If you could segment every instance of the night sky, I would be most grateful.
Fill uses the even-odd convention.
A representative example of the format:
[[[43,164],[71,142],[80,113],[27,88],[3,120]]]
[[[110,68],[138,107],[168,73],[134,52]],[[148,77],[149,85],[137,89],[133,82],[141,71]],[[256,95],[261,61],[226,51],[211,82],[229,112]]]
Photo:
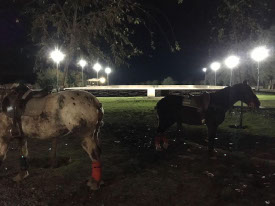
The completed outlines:
[[[170,1],[155,1],[151,0],[146,2],[146,6],[158,9],[168,18],[172,26],[176,39],[180,43],[181,51],[172,53],[164,37],[160,32],[156,31],[158,35],[156,45],[157,49],[154,51],[146,51],[144,56],[137,57],[129,61],[130,66],[121,66],[115,69],[110,76],[110,80],[112,84],[134,84],[150,80],[162,80],[169,75],[180,83],[186,80],[199,80],[203,79],[202,68],[209,65],[210,61],[208,51],[211,44],[209,31],[210,31],[209,21],[216,13],[217,4],[218,0],[210,0],[212,1],[200,0],[185,1],[179,5],[176,0]],[[31,42],[26,41],[27,37],[26,22],[15,22],[21,8],[9,8],[2,4],[0,8],[0,52],[1,60],[0,65],[1,71],[0,82],[13,81],[17,79],[21,79],[30,82],[34,82],[34,76],[32,70],[35,58],[31,55],[27,56],[26,54],[34,54],[35,48]],[[161,15],[154,11],[153,13],[162,25],[162,27],[169,39],[173,40],[171,31]],[[140,42],[144,42],[140,36]]]
[[[161,41],[158,41],[158,49],[150,56],[144,56],[134,59],[131,68],[118,71],[113,76],[113,81],[118,82],[123,82],[127,83],[144,81],[149,80],[162,80],[169,75],[180,83],[185,80],[199,80],[203,78],[203,74],[201,72],[201,68],[206,66],[208,63],[208,50],[210,42],[209,39],[209,20],[216,11],[214,1],[192,0],[194,1],[184,1],[184,3],[179,5],[174,1],[156,1],[151,2],[155,7],[160,9],[168,18],[173,28],[176,38],[179,42],[181,47],[181,51],[172,53],[163,36],[159,33]],[[163,23],[163,27],[166,28],[167,33],[171,35],[167,25]],[[161,17],[159,21],[164,21]]]

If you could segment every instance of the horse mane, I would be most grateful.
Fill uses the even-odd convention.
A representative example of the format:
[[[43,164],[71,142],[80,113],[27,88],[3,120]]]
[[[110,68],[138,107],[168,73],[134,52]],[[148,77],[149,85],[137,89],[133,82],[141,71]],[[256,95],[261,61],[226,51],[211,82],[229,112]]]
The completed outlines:
[[[226,109],[229,105],[229,101],[230,91],[232,87],[230,86],[226,87],[225,88],[218,91],[210,94],[210,105],[215,106],[224,107]]]

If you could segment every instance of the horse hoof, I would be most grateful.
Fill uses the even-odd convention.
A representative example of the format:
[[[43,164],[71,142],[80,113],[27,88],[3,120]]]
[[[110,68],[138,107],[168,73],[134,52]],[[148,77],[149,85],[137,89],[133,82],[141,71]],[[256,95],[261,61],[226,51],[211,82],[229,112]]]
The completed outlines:
[[[17,175],[13,178],[13,182],[14,181],[18,183],[22,181],[24,179],[29,176],[29,175],[28,171],[22,171],[17,174],[19,175]]]
[[[168,145],[169,147],[168,143],[164,143],[163,146],[164,149],[168,149]]]
[[[155,144],[156,151],[162,151],[162,149],[160,145],[160,144],[156,145]]]
[[[103,180],[102,179],[99,183],[100,187],[101,186],[105,184]]]
[[[92,179],[91,179],[87,182],[87,186],[92,190],[95,191],[100,189],[100,185],[104,184],[104,182],[102,181],[98,182]]]

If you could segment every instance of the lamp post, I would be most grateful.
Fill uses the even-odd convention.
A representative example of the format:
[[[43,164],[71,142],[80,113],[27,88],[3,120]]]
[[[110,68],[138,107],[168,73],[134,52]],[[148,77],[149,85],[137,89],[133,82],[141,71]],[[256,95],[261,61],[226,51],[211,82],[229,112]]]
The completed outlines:
[[[81,66],[82,70],[82,86],[84,86],[83,75],[83,71],[84,67],[88,64],[87,63],[85,60],[81,59],[78,64]]]
[[[100,83],[103,84],[107,81],[106,80],[104,77],[101,77],[99,80]]]
[[[206,76],[207,68],[203,68],[202,70],[204,73],[204,85],[206,85]]]
[[[237,66],[238,66],[240,58],[239,60],[239,57],[235,56],[229,56],[225,61],[225,65],[231,70],[230,81],[230,86],[232,86],[233,73],[233,69]]]
[[[222,65],[218,62],[213,62],[210,66],[210,67],[215,73],[215,87],[216,85],[216,74],[217,70],[219,70],[221,66]]]
[[[93,68],[97,73],[97,78],[98,80],[98,73],[102,68],[102,67],[99,63],[95,63],[93,67]],[[98,85],[98,81],[97,80],[97,85]]]
[[[258,73],[257,80],[257,91],[259,91],[259,79],[260,73],[259,69],[260,65],[260,61],[262,61],[268,57],[269,56],[268,52],[269,52],[267,48],[265,46],[261,46],[256,48],[251,52],[251,58],[257,62],[258,64],[257,69]]]
[[[111,73],[111,69],[112,68],[109,67],[105,68],[105,72],[107,75],[107,85],[109,85],[109,74]]]
[[[59,63],[64,59],[65,55],[66,54],[63,54],[58,48],[54,48],[56,49],[50,53],[50,57],[56,64],[56,86],[57,92],[59,87],[58,84],[58,71]]]

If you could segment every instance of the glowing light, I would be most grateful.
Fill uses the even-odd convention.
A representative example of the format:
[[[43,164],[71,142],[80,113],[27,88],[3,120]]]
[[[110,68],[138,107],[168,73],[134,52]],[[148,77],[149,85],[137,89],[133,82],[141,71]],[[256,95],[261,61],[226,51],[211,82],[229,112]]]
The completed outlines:
[[[219,62],[213,62],[210,66],[211,69],[216,72],[216,71],[220,69],[221,65]]]
[[[235,56],[230,56],[225,60],[225,64],[228,68],[232,69],[236,67],[239,63],[240,60],[239,57]]]
[[[104,84],[106,81],[107,80],[103,77],[102,76],[99,80],[101,84]]]
[[[256,48],[251,52],[251,58],[256,61],[259,62],[263,60],[269,56],[269,51],[265,46],[261,46]]]
[[[230,86],[232,86],[233,73],[233,69],[238,65],[240,60],[239,57],[235,56],[230,56],[225,60],[225,64],[230,70],[231,68],[230,81]]]
[[[78,64],[83,68],[87,65],[87,62],[85,60],[81,59]]]
[[[57,64],[58,64],[64,59],[65,55],[66,54],[63,54],[60,50],[56,48],[55,50],[50,53],[50,58]]]
[[[203,68],[202,71],[205,72],[207,71],[207,68]]]
[[[106,75],[107,74],[110,74],[111,72],[111,68],[109,67],[108,66],[105,70]]]
[[[256,48],[251,52],[251,58],[256,61],[258,62],[258,66],[257,69],[258,73],[257,78],[257,91],[259,91],[260,79],[260,61],[264,60],[265,59],[269,56],[269,51],[265,46],[261,46]]]
[[[93,69],[97,72],[99,72],[102,68],[102,67],[99,63],[95,63],[93,67]]]

